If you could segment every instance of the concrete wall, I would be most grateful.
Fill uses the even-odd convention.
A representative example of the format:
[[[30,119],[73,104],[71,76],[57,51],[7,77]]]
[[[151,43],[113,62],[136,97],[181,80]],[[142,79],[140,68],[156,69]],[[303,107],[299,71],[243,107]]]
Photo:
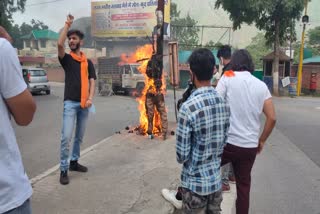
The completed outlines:
[[[62,67],[58,67],[60,68],[43,68],[47,71],[47,75],[50,82],[64,82],[65,76],[64,71]]]

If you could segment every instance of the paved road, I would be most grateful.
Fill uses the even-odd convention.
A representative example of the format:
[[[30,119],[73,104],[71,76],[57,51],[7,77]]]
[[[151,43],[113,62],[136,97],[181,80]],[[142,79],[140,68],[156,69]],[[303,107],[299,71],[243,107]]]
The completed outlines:
[[[54,86],[51,95],[41,95],[34,96],[37,103],[37,111],[33,123],[28,127],[16,127],[16,133],[26,170],[31,178],[39,174],[55,165],[59,162],[59,158],[60,134],[62,121],[63,99],[63,86]],[[92,145],[113,134],[117,131],[123,129],[128,125],[137,124],[139,114],[136,109],[136,103],[134,99],[123,97],[116,97],[96,97],[94,101],[96,108],[96,114],[91,116],[90,117],[82,149]]]
[[[63,99],[63,84],[54,84],[52,87],[52,95],[35,95],[34,97],[37,103],[37,111],[33,122],[27,127],[21,127],[15,126],[18,142],[26,170],[30,178],[34,177],[59,163],[60,134],[62,121]],[[139,119],[139,113],[137,109],[137,102],[132,98],[124,96],[117,96],[107,97],[97,96],[94,100],[96,110],[96,114],[90,116],[84,140],[84,144],[80,149],[84,149],[112,135],[119,130],[124,130],[126,126],[137,126]],[[173,96],[171,91],[166,97],[168,109],[173,109]],[[168,116],[173,119],[175,113],[169,110]]]
[[[63,85],[59,84],[53,86],[52,95],[42,95],[34,96],[38,107],[36,115],[32,124],[28,127],[20,127],[16,126],[16,133],[26,169],[31,178],[41,173],[59,162],[59,144],[62,115],[63,89]],[[277,128],[286,136],[313,161],[320,167],[320,144],[318,136],[318,132],[320,129],[320,99],[314,98],[274,98],[278,117]],[[123,130],[126,126],[130,126],[138,124],[139,114],[137,110],[137,102],[132,98],[121,96],[106,97],[96,96],[95,102],[97,113],[90,117],[84,142],[83,149],[96,143],[120,130]],[[173,94],[170,90],[166,98],[166,102],[168,106],[169,118],[174,121],[173,102]],[[181,96],[181,91],[177,91],[177,97]]]
[[[320,166],[320,124],[320,98],[275,98],[275,102],[278,120],[277,123],[277,128],[286,136],[315,163]]]
[[[67,188],[62,186],[58,182],[58,175],[53,173],[35,185],[33,200],[33,206],[35,213],[44,213],[47,209],[54,213],[81,213],[146,213],[166,213],[167,205],[160,195],[160,188],[169,187],[179,181],[179,170],[181,166],[177,166],[175,158],[174,137],[170,136],[169,140],[163,143],[155,143],[145,138],[137,137],[125,133],[121,135],[115,135],[106,142],[101,144],[83,157],[82,161],[92,169],[91,173],[83,174],[71,174],[72,178],[71,184]],[[312,156],[311,153],[301,151],[295,144],[300,145],[297,136],[303,135],[304,142],[312,142],[313,138],[308,135],[304,135],[304,124],[312,124],[317,125],[317,116],[310,123],[309,113],[316,113],[318,101],[313,99],[299,99],[275,98],[278,115],[278,127],[274,131],[262,153],[257,156],[252,175],[252,181],[250,213],[259,214],[319,214],[320,206],[319,202],[320,194],[320,168],[307,155]],[[96,98],[97,103],[101,102],[114,107],[123,100],[124,106],[132,106],[132,112],[135,112],[135,104],[134,100],[123,97],[104,98]],[[224,196],[225,203],[228,199],[232,199],[224,208],[223,213],[235,213],[234,196],[227,192]],[[168,110],[172,109],[172,92],[167,97]],[[311,131],[317,131],[317,126],[313,126]],[[173,118],[173,112],[169,112],[169,117]],[[293,125],[297,125],[299,130],[295,129]],[[107,121],[101,122],[107,126]],[[318,145],[313,145],[315,151]],[[291,140],[282,133],[290,136]],[[100,117],[93,122],[100,121]],[[301,143],[300,147],[308,143]],[[302,114],[300,109],[304,109]]]

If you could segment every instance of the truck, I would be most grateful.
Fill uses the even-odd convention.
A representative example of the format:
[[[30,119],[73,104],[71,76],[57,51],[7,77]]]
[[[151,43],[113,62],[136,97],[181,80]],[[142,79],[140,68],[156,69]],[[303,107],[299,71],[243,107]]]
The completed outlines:
[[[108,83],[111,87],[113,92],[116,94],[121,92],[127,95],[141,95],[142,92],[145,86],[145,76],[139,72],[138,67],[141,65],[138,63],[125,63],[121,62],[121,57],[98,57],[98,69],[99,91],[103,89],[103,84]]]

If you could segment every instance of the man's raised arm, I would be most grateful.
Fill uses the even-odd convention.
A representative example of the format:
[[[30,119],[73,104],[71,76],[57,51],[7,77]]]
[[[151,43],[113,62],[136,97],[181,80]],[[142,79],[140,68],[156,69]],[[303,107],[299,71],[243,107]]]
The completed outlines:
[[[65,55],[65,50],[64,45],[67,38],[67,34],[69,29],[71,26],[73,22],[74,18],[70,13],[67,17],[67,21],[66,21],[63,29],[58,40],[57,47],[58,45],[58,55],[61,60]]]

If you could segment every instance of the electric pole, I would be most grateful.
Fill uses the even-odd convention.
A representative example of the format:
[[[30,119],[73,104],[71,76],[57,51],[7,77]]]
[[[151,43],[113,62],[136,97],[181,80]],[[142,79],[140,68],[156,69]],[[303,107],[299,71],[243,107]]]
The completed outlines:
[[[301,92],[302,80],[302,75],[303,59],[304,45],[305,35],[306,25],[309,21],[309,18],[307,14],[308,0],[305,0],[304,5],[305,3],[305,15],[302,17],[303,27],[301,42],[300,53],[299,65],[298,72],[297,92],[297,96],[300,96]]]

